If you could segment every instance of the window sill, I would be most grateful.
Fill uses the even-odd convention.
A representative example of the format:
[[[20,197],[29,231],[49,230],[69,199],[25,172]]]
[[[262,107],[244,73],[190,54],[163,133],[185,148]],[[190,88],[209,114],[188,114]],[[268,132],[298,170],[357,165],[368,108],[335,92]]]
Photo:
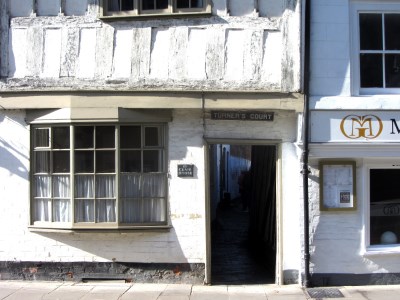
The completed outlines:
[[[396,254],[400,254],[400,244],[391,244],[389,245],[383,245],[371,246],[366,248],[363,254],[364,257],[372,256],[391,255]]]
[[[173,227],[170,225],[160,225],[156,226],[138,226],[111,228],[62,228],[30,226],[28,228],[30,232],[34,232],[41,233],[39,232],[48,233],[83,233],[87,232],[94,233],[98,232],[101,233],[124,233],[136,231],[153,231],[151,232],[160,231],[168,231]]]

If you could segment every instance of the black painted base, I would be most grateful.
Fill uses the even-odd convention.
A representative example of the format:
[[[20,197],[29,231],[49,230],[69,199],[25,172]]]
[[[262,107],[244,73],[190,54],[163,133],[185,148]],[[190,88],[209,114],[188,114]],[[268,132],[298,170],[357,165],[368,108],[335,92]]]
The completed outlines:
[[[71,262],[67,263],[53,262],[3,262],[0,262],[0,280],[33,280],[66,281],[100,280],[124,280],[128,282],[155,283],[177,283],[200,284],[204,283],[205,269],[204,264],[166,263],[162,264],[154,263],[134,263],[112,262]]]
[[[326,273],[319,273],[315,274],[311,274],[311,278],[310,280],[311,286],[319,287],[326,286],[339,286],[350,285],[354,286],[367,285],[383,285],[400,284],[400,273],[393,273],[355,274],[348,274]]]

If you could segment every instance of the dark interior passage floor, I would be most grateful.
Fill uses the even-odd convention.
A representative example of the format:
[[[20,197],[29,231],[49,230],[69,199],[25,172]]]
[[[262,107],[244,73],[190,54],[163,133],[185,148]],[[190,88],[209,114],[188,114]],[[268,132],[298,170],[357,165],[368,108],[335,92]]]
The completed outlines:
[[[214,222],[212,232],[212,284],[259,284],[274,283],[274,276],[273,272],[269,272],[263,264],[255,258],[249,246],[248,239],[249,213],[241,210],[239,205],[234,203],[224,208],[219,208],[217,214],[217,220]]]

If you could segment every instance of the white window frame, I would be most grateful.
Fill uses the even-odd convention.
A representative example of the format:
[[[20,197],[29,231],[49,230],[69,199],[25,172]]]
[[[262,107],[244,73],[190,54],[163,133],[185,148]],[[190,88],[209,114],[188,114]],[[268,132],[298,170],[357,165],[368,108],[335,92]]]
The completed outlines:
[[[101,11],[100,15],[104,18],[119,18],[123,17],[158,16],[169,16],[173,15],[210,14],[211,12],[211,7],[210,0],[203,0],[203,8],[177,8],[176,0],[168,0],[168,9],[143,10],[141,6],[141,0],[134,0],[134,9],[130,11],[108,11],[107,7],[110,0],[101,0]]]
[[[351,80],[351,91],[353,95],[359,95],[400,94],[400,88],[361,88],[360,68],[359,53],[360,55],[359,33],[360,35],[359,26],[359,14],[364,12],[367,13],[400,13],[400,1],[396,0],[391,1],[389,0],[383,1],[353,0],[350,7],[351,25],[352,28],[351,33]]]
[[[49,229],[126,229],[149,228],[169,228],[168,211],[168,195],[167,140],[167,125],[164,123],[117,123],[113,122],[109,123],[91,123],[42,123],[31,126],[31,173],[30,180],[31,186],[30,209],[30,228],[34,230],[42,228]],[[113,126],[116,131],[115,143],[114,147],[115,153],[115,173],[116,222],[75,222],[75,204],[74,179],[77,174],[74,169],[74,159],[75,148],[73,144],[73,137],[76,126]],[[137,172],[145,176],[148,174],[161,174],[165,176],[164,184],[163,188],[164,192],[164,221],[156,222],[130,223],[122,223],[121,218],[121,211],[119,206],[122,201],[121,195],[119,195],[120,187],[119,179],[122,173],[120,167],[120,155],[121,151],[120,140],[121,136],[119,128],[123,126],[140,126],[141,130],[141,147],[136,149],[142,153],[148,150],[157,150],[161,151],[161,171],[157,172],[146,173],[143,169],[143,154],[141,158],[142,172]],[[70,190],[69,194],[70,204],[70,222],[40,221],[34,221],[34,207],[33,203],[35,200],[35,176],[39,176],[35,172],[35,160],[34,133],[35,129],[45,129],[50,128],[49,133],[49,137],[50,143],[49,147],[37,147],[36,150],[43,150],[54,151],[51,144],[52,134],[51,128],[57,127],[70,127],[70,144],[69,148],[70,162],[70,169],[68,175],[70,178]],[[157,127],[160,131],[161,145],[157,146],[145,146],[145,137],[144,132],[147,127]],[[55,198],[50,194],[50,199],[53,204]],[[53,176],[50,170],[49,177]],[[53,163],[50,158],[50,165]],[[93,172],[94,176],[97,172]],[[143,198],[143,195],[138,197]]]
[[[362,244],[362,249],[361,253],[365,256],[369,256],[387,254],[400,253],[400,241],[398,241],[398,244],[384,245],[371,245],[370,242],[370,169],[400,169],[400,158],[394,158],[392,159],[369,159],[365,161],[363,169],[363,175],[364,179],[363,190],[365,199],[363,207],[363,222],[364,226]]]

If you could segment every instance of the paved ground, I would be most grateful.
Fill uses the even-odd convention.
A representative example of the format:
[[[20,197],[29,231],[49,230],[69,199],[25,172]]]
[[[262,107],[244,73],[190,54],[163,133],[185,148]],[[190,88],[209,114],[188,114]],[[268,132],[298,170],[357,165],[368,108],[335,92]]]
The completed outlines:
[[[110,300],[117,299],[126,300],[130,299],[151,300],[268,300],[293,300],[316,299],[332,299],[373,300],[395,300],[400,299],[400,285],[382,286],[342,287],[334,288],[324,288],[323,291],[332,290],[337,293],[338,292],[343,296],[334,298],[311,298],[308,293],[298,286],[254,285],[239,286],[237,285],[226,285],[208,286],[177,284],[137,284],[118,282],[90,282],[86,283],[60,282],[39,282],[17,281],[0,281],[0,300],[34,300],[38,299],[49,300],[55,300],[59,299],[64,300]]]

